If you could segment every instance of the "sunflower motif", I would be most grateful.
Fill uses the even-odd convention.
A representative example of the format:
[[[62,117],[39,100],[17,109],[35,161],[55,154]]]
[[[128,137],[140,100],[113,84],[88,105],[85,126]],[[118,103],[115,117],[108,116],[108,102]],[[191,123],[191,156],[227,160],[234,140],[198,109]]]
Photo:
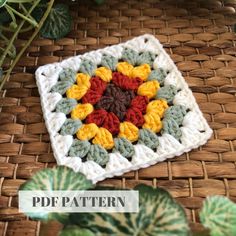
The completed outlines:
[[[178,139],[181,137],[180,127],[186,112],[185,106],[173,106],[173,99],[178,90],[172,84],[170,89],[164,82],[167,75],[166,71],[162,68],[154,69],[153,65],[155,56],[152,52],[144,52],[138,53],[130,48],[125,48],[119,61],[114,57],[110,55],[103,55],[100,66],[95,65],[92,61],[86,59],[82,60],[79,71],[75,72],[70,69],[64,69],[59,76],[59,81],[52,89],[53,92],[61,93],[63,97],[56,107],[56,111],[65,113],[70,122],[65,122],[60,133],[66,135],[73,135],[74,141],[69,151],[69,155],[71,153],[86,160],[93,160],[103,166],[109,161],[108,152],[119,152],[128,159],[134,151],[133,145],[137,142],[145,145],[153,149],[157,148],[158,144],[158,136],[164,132],[178,134],[174,137]],[[178,117],[180,122],[176,123],[172,116]]]

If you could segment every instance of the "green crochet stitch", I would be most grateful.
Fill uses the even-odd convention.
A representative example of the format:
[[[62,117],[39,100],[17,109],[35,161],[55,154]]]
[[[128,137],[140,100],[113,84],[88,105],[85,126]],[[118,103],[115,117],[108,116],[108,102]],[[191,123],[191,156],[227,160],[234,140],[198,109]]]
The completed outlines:
[[[134,66],[136,65],[139,54],[134,50],[130,48],[124,48],[123,52],[122,53],[122,59],[127,62],[133,65]]]
[[[116,66],[118,62],[118,59],[110,55],[105,54],[104,56],[103,54],[101,61],[101,65],[110,69],[113,71],[117,70],[116,69]]]
[[[60,72],[59,77],[60,80],[63,81],[69,81],[70,83],[74,83],[76,80],[76,71],[73,70],[69,68],[66,68],[65,70],[64,68],[62,72]]]
[[[144,64],[149,64],[152,68],[153,64],[154,60],[155,60],[156,56],[155,54],[149,51],[147,51],[142,53],[138,56],[137,60],[137,64],[139,65]]]
[[[138,143],[141,144],[143,144],[152,149],[154,149],[158,147],[159,143],[159,141],[157,135],[155,133],[148,129],[140,129],[139,132],[139,139]]]
[[[89,60],[86,59],[82,60],[82,61],[80,65],[80,72],[85,73],[83,74],[87,74],[91,76],[93,75],[95,70],[96,70],[97,67],[96,64]]]
[[[95,162],[101,166],[107,165],[106,164],[109,160],[109,155],[107,151],[102,147],[100,145],[94,144],[96,145],[91,145],[90,149],[87,155],[87,160],[91,160]]]
[[[148,78],[148,80],[152,81],[153,80],[157,80],[162,87],[164,84],[165,79],[167,75],[166,71],[162,68],[159,68],[155,70],[152,70]]]
[[[57,103],[56,108],[56,112],[61,112],[65,114],[69,114],[77,104],[77,101],[74,99],[67,98],[63,98]]]
[[[116,151],[120,152],[121,155],[127,158],[132,157],[134,154],[134,148],[131,142],[128,140],[124,138],[115,138],[114,140],[115,146],[113,150],[113,152],[117,152]]]
[[[82,124],[82,123],[78,118],[77,120],[71,119],[67,119],[62,126],[60,132],[61,135],[74,135]]]
[[[180,139],[182,135],[181,129],[179,127],[176,121],[172,118],[164,118],[163,121],[163,127],[161,133],[164,134],[162,133],[167,133],[171,135],[177,139],[177,140],[181,140]]]
[[[186,113],[187,108],[185,106],[181,105],[176,105],[169,107],[165,112],[164,117],[167,118],[173,118],[179,126],[180,125],[181,125],[183,121],[184,117],[185,116],[187,112]]]
[[[74,83],[70,83],[72,82],[68,80],[69,81],[64,80],[66,81],[59,81],[51,88],[51,92],[57,92],[61,94],[61,95],[65,94],[66,90]]]
[[[69,156],[74,157],[78,157],[82,158],[86,156],[89,151],[91,146],[90,142],[86,140],[84,141],[76,139],[75,138],[69,150]]]
[[[165,86],[160,88],[157,93],[156,98],[159,99],[164,99],[169,103],[171,103],[172,102],[174,98],[177,93],[177,88],[173,85],[167,85]]]

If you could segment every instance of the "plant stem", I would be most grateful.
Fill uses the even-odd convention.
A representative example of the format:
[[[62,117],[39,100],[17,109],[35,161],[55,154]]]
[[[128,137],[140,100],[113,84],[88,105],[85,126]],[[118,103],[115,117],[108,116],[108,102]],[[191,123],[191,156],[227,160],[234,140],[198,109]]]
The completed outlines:
[[[9,51],[8,54],[10,58],[14,58],[15,54],[14,50],[13,52]],[[0,47],[0,51],[4,52],[6,50],[4,48]]]
[[[50,2],[48,4],[47,10],[45,12],[38,25],[38,29],[37,27],[34,32],[30,38],[24,46],[20,51],[17,56],[13,62],[11,66],[4,77],[1,84],[0,85],[0,91],[2,90],[3,86],[7,79],[10,75],[12,71],[12,70],[27,48],[31,43],[38,33],[44,22],[48,16],[51,10],[54,3],[54,0],[50,0]],[[36,2],[38,3],[40,0]]]
[[[9,0],[6,2],[11,3],[29,3],[35,1],[33,0]]]
[[[0,68],[1,68],[4,61],[8,52],[12,47],[13,44],[19,33],[25,22],[25,20],[22,20],[20,24],[19,23],[18,27],[14,33],[11,39],[8,44],[7,48],[6,49],[2,55],[0,59]],[[41,1],[39,0],[35,2],[29,10],[28,14],[26,16],[30,15],[31,13],[38,4]]]
[[[7,4],[5,4],[5,8],[10,11],[14,13],[23,19],[31,24],[36,27],[38,27],[38,25],[36,21],[29,18],[25,16],[19,12],[17,11],[13,8]]]
[[[15,30],[9,28],[4,26],[0,25],[0,30],[6,31],[9,32],[14,32]],[[32,25],[30,25],[20,30],[20,33],[29,31],[30,30],[34,28]]]
[[[8,37],[5,37],[1,32],[0,34],[0,38],[2,38],[5,42],[9,42],[10,41],[6,38]]]
[[[14,58],[16,54],[16,50],[13,44],[12,46],[8,51],[8,55],[12,58]],[[5,37],[1,32],[0,34],[0,38],[4,40],[6,45],[8,44],[9,40],[7,37]],[[4,52],[5,50],[5,49],[0,47],[1,51]]]
[[[28,11],[25,7],[23,3],[19,3],[20,10],[21,9],[22,9],[24,14],[26,15],[28,12]],[[29,18],[34,21],[36,20],[30,15]]]
[[[5,4],[5,7],[9,15],[11,16],[12,22],[14,22],[15,25],[18,25],[16,23],[16,19],[14,14],[11,9],[7,7],[7,4]]]

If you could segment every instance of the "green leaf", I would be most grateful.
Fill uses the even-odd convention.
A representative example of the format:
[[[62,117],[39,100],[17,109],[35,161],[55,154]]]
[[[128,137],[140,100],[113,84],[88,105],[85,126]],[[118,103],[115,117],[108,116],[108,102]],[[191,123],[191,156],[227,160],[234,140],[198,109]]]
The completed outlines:
[[[3,23],[1,24],[6,23],[7,23],[11,21],[11,18],[9,14],[6,10],[5,8],[1,8],[0,11],[0,24]],[[0,1],[1,3],[1,0]]]
[[[104,0],[94,0],[96,4],[100,5],[104,3],[106,1]]]
[[[0,8],[4,6],[6,4],[7,0],[0,0]]]
[[[92,188],[93,186],[92,182],[85,177],[82,173],[76,173],[71,169],[67,167],[63,166],[59,166],[52,169],[44,169],[36,173],[32,178],[22,185],[20,186],[20,190],[44,190],[48,191],[52,190],[84,190]],[[25,213],[30,217],[36,219],[43,220],[56,219],[64,224],[67,220],[67,217],[65,217],[66,214],[49,213],[41,212],[39,213]]]
[[[58,39],[63,37],[69,33],[71,29],[72,23],[72,19],[69,10],[68,6],[64,4],[56,4],[51,10],[51,11],[48,17],[44,23],[42,28],[41,29],[41,35],[46,38],[54,39]],[[40,13],[36,13],[39,14],[40,16]]]
[[[201,210],[200,215],[200,220],[204,227],[208,228],[210,231],[210,235],[213,236],[231,236],[236,235],[236,204],[235,204],[227,198],[222,196],[211,196],[206,199]]]
[[[60,232],[59,236],[95,236],[95,234],[89,230],[87,229],[82,229],[76,226],[70,226],[65,228]]]
[[[44,3],[43,2],[43,6],[37,7],[33,10],[32,15],[33,18],[38,22],[40,21],[43,16],[46,9],[46,3],[44,7]]]
[[[131,236],[136,235],[149,236],[164,235],[173,236],[182,236],[189,235],[189,229],[186,217],[184,211],[180,205],[176,203],[168,192],[160,188],[155,189],[149,186],[139,185],[134,189],[139,191],[139,197],[140,205],[138,213],[74,213],[69,216],[70,222],[80,227],[89,229],[95,233],[95,235],[101,235],[103,236],[108,235]]]

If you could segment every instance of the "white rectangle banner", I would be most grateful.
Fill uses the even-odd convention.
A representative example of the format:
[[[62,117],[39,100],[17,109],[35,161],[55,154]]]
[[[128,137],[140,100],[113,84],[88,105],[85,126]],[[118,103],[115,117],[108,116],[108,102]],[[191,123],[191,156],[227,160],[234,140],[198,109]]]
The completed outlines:
[[[138,212],[139,208],[139,192],[134,190],[94,190],[92,191],[19,191],[19,210],[22,212],[75,212]]]

